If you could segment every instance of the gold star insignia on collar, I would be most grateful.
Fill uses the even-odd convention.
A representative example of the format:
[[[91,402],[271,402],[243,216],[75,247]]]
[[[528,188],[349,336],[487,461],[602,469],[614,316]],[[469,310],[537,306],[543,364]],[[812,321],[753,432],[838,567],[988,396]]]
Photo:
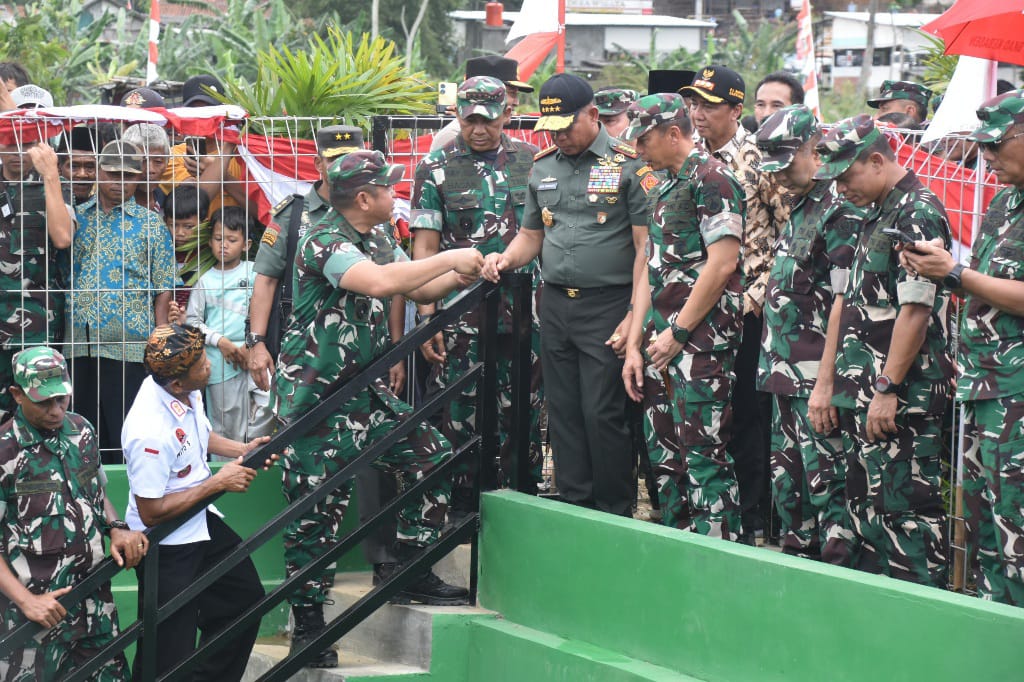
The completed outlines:
[[[337,133],[335,136],[336,141],[337,140],[341,140],[343,139],[343,135],[341,133]]]

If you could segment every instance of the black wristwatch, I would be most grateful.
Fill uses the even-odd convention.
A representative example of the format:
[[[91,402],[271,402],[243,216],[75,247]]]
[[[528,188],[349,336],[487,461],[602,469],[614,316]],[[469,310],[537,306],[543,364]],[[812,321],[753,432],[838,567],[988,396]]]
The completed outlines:
[[[679,326],[673,321],[670,326],[672,335],[675,341],[681,344],[685,344],[688,340],[691,332],[687,329]]]
[[[247,349],[252,349],[256,344],[260,343],[265,342],[267,336],[251,333],[253,332],[248,332],[245,337],[244,344]]]
[[[131,530],[128,524],[122,520],[119,519],[108,522],[108,528],[107,535],[109,536],[111,530],[115,529],[125,531],[129,531]]]
[[[958,262],[948,274],[944,276],[941,282],[945,288],[953,290],[962,288],[962,272],[966,267]]]
[[[900,386],[900,384],[895,383],[887,375],[880,375],[875,379],[874,386],[876,393],[885,394],[895,393]]]

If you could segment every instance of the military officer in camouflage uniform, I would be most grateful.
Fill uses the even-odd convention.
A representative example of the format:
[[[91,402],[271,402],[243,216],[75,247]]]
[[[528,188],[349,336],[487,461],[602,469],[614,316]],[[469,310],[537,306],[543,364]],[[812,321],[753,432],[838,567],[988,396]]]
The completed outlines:
[[[813,180],[821,161],[814,148],[822,137],[812,110],[800,103],[777,110],[763,121],[756,137],[762,156],[761,167],[798,198],[776,246],[776,253],[766,289],[763,334],[757,388],[773,395],[771,466],[774,505],[780,517],[783,552],[847,566],[851,537],[845,506],[845,461],[835,408],[830,406],[840,308],[832,305],[835,296],[845,290],[863,212],[838,195],[833,182]],[[826,426],[820,428],[809,414],[808,403],[816,394],[824,394]]]
[[[616,87],[605,87],[596,91],[594,95],[594,102],[598,109],[599,119],[610,136],[618,138],[622,136],[629,124],[627,112],[631,104],[639,99],[639,94],[635,90]]]
[[[930,89],[921,84],[908,81],[900,81],[886,80],[882,84],[878,98],[868,100],[867,105],[872,108],[877,109],[876,118],[892,113],[902,113],[910,116],[913,122],[910,128],[917,128],[922,127],[928,114],[928,103],[933,93]]]
[[[283,341],[274,384],[273,400],[277,417],[285,425],[309,411],[332,387],[347,380],[388,348],[386,321],[391,297],[400,293],[422,302],[435,300],[475,280],[484,259],[476,249],[451,250],[421,261],[410,262],[381,224],[389,220],[394,203],[391,187],[401,179],[404,166],[387,164],[380,152],[356,151],[335,160],[328,172],[332,210],[300,240],[295,267],[295,300]],[[284,496],[290,501],[299,498],[335,472],[367,446],[390,432],[411,409],[379,378],[306,435],[295,441],[282,459]],[[413,484],[452,453],[447,440],[431,427],[421,424],[387,451],[377,464],[401,475],[408,486]],[[435,542],[444,523],[450,485],[439,484],[399,512],[397,558],[406,560],[419,547]],[[338,540],[340,519],[332,509],[319,505],[285,529],[285,564],[289,575],[319,555],[322,548]],[[323,626],[323,605],[334,574],[328,569],[317,579],[309,580],[289,596],[296,621],[293,647],[313,637]],[[429,603],[465,604],[467,590],[445,584],[431,571],[405,592],[410,598]],[[327,649],[313,665],[326,668],[338,664],[334,652]],[[338,506],[344,510],[349,485],[338,491]]]
[[[703,147],[732,170],[744,190],[746,207],[742,249],[743,263],[743,333],[735,364],[736,377],[732,400],[735,423],[728,449],[735,462],[740,489],[744,543],[753,544],[755,533],[764,530],[770,510],[768,473],[771,409],[770,396],[756,390],[756,377],[763,322],[761,312],[764,304],[765,288],[774,255],[774,244],[788,216],[791,197],[776,183],[771,175],[760,170],[761,155],[754,136],[739,123],[745,97],[745,83],[740,74],[723,66],[711,65],[696,72],[691,85],[680,89],[680,94],[691,99],[690,115]]]
[[[541,355],[558,494],[567,502],[630,516],[635,495],[630,441],[621,376],[621,360],[632,319],[632,281],[645,267],[644,247],[647,241],[647,195],[660,181],[630,145],[611,137],[600,123],[591,87],[576,75],[556,74],[540,88],[541,116],[535,129],[551,131],[554,145],[538,154],[530,178],[522,228],[504,252],[487,254],[484,275],[497,282],[501,273],[524,266],[541,254],[545,289],[540,308]]]
[[[125,569],[137,565],[149,547],[145,534],[131,531],[117,516],[105,492],[106,478],[101,466],[94,429],[80,416],[66,411],[72,388],[63,356],[49,347],[31,347],[14,356],[12,395],[18,406],[13,419],[0,427],[0,527],[2,531],[4,560],[0,561],[0,590],[4,597],[3,623],[8,632],[28,619],[44,627],[44,633],[0,662],[0,678],[6,682],[57,679],[68,675],[118,634],[118,620],[109,581],[81,602],[64,607],[57,601],[104,558],[103,535],[109,535],[111,556]],[[122,682],[130,677],[124,655],[117,654],[89,679],[110,682]]]
[[[740,529],[738,490],[733,461],[726,449],[732,422],[730,399],[734,378],[733,365],[742,327],[742,298],[740,248],[743,230],[744,201],[742,188],[730,170],[693,143],[693,127],[680,94],[649,94],[631,107],[626,139],[635,141],[642,158],[656,171],[667,171],[667,178],[652,194],[647,270],[634,284],[634,312],[622,375],[628,396],[644,404],[648,452],[658,478],[664,524],[723,539],[738,540]]]
[[[412,255],[418,260],[445,250],[474,247],[484,255],[502,252],[519,231],[526,199],[528,179],[537,147],[510,138],[501,131],[508,110],[504,84],[498,79],[482,76],[467,79],[457,90],[457,112],[461,133],[452,144],[425,157],[416,168],[410,226],[415,232]],[[444,333],[423,345],[423,356],[434,365],[431,376],[438,386],[448,385],[478,360],[480,311],[470,311]],[[498,315],[498,368],[499,430],[503,453],[511,442],[512,394],[512,360],[516,351],[516,341],[512,333],[512,294],[505,293]],[[462,445],[475,431],[477,399],[475,386],[471,386],[445,407],[440,430],[456,448]],[[541,404],[539,355],[535,353],[532,365],[531,420],[532,461],[538,483],[542,458],[538,418]],[[457,509],[459,500],[469,497],[471,483],[466,466],[456,478],[452,499]],[[533,260],[519,270],[534,277],[536,292],[537,268]],[[434,313],[434,304],[420,305],[421,316]],[[539,330],[534,323],[533,336],[539,349]]]
[[[925,278],[911,274],[899,266],[894,236],[882,231],[893,228],[918,241],[937,239],[948,249],[951,240],[949,224],[941,201],[921,184],[912,171],[900,167],[887,140],[867,114],[838,123],[817,147],[824,162],[815,179],[835,179],[837,188],[852,204],[869,209],[858,239],[848,283],[843,298],[839,329],[840,346],[836,361],[833,402],[838,409],[848,466],[847,499],[858,552],[853,565],[863,570],[939,587],[946,586],[946,515],[940,492],[940,457],[942,449],[942,419],[949,399],[952,365],[947,339],[949,294]]]
[[[269,334],[282,334],[291,303],[275,306],[279,283],[291,280],[293,264],[287,262],[287,245],[295,211],[301,211],[297,239],[301,237],[330,211],[330,192],[326,177],[329,165],[340,156],[364,148],[362,131],[359,127],[338,125],[321,128],[316,135],[317,153],[314,162],[320,177],[301,203],[294,194],[275,207],[273,220],[264,231],[254,265],[256,275],[249,311],[249,331],[245,340],[249,355],[249,370],[254,382],[263,390],[269,390],[274,366],[274,358],[267,344]],[[357,476],[357,500],[361,519],[374,516],[381,506],[381,499],[393,497],[395,490],[394,479],[375,469],[366,469]],[[390,550],[395,530],[392,524],[384,523],[366,538],[362,545],[367,561],[374,565],[395,563],[395,558]],[[393,341],[397,341],[404,331],[404,299],[398,296],[392,305],[392,314],[389,320]],[[404,363],[398,363],[391,371],[388,382],[396,392],[400,392],[405,376]],[[348,497],[342,502],[331,496],[324,502],[340,518]],[[269,340],[276,354],[280,346],[280,336]],[[271,319],[276,315],[278,319],[271,325]]]
[[[10,130],[13,139],[0,141],[0,422],[9,417],[16,407],[7,389],[12,383],[11,359],[17,351],[29,345],[62,341],[64,334],[64,310],[69,268],[68,252],[74,232],[73,212],[62,190],[56,152],[39,138],[39,133],[34,127]]]
[[[965,311],[962,317],[959,361],[962,372],[958,380],[957,395],[965,407],[964,480],[965,515],[970,553],[977,552],[976,585],[980,597],[1024,607],[1024,427],[1024,345],[1021,340],[1024,327],[1024,172],[1021,165],[1024,154],[1024,91],[1015,90],[986,101],[977,112],[982,124],[969,138],[980,143],[985,159],[1001,183],[1010,185],[994,197],[973,242],[969,268],[957,263],[941,244],[919,242],[902,254],[906,267],[965,295]]]

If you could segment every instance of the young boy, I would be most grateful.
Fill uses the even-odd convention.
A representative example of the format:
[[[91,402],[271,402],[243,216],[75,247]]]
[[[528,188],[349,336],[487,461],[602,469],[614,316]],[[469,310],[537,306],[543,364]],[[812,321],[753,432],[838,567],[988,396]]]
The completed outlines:
[[[258,396],[251,397],[247,364],[247,351],[244,346],[244,327],[254,276],[252,262],[242,259],[251,245],[248,236],[255,227],[241,207],[222,207],[211,215],[212,234],[208,243],[217,263],[200,277],[189,299],[186,314],[187,324],[198,327],[205,335],[208,355],[211,365],[211,375],[207,391],[208,412],[215,432],[233,440],[246,441],[251,412],[256,422],[252,425],[262,431],[267,423]]]
[[[174,293],[174,300],[183,310],[188,303],[191,287],[189,280],[193,278],[195,271],[194,265],[198,263],[198,259],[191,259],[196,262],[186,266],[186,262],[198,251],[197,230],[204,216],[208,215],[210,201],[206,192],[193,185],[178,185],[165,197],[163,205],[164,221],[173,236],[178,278],[183,284],[179,284]],[[179,250],[184,246],[192,246],[187,250]]]

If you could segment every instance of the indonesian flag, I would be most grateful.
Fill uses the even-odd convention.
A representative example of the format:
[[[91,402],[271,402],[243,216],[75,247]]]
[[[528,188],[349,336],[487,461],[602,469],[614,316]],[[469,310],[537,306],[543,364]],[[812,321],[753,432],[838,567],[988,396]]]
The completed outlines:
[[[797,17],[798,23],[798,35],[796,43],[797,66],[804,79],[803,85],[805,94],[804,103],[814,112],[816,119],[822,121],[817,80],[810,0],[803,0],[802,7]]]
[[[151,5],[148,38],[148,52],[146,82],[147,86],[158,79],[157,71],[159,34],[160,24],[160,13],[159,0],[151,0]]]
[[[518,38],[539,33],[558,33],[560,29],[558,18],[558,9],[559,3],[551,0],[524,0],[521,9],[511,27],[506,39],[506,44]]]

